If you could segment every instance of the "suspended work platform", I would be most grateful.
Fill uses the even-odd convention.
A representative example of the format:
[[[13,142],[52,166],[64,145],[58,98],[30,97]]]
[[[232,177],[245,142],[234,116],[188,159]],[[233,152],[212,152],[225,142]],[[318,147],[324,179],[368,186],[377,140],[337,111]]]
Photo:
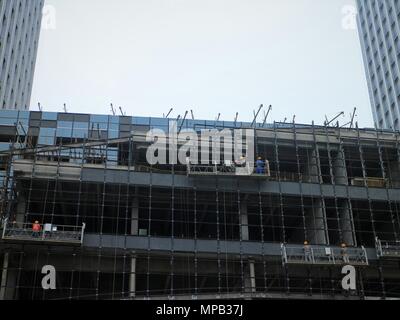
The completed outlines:
[[[268,161],[265,161],[265,166],[261,168],[257,168],[256,164],[248,163],[242,166],[237,166],[234,162],[230,161],[226,161],[221,164],[217,163],[208,165],[198,164],[187,164],[187,175],[190,176],[205,177],[212,176],[235,177],[247,177],[259,179],[266,179],[271,177],[270,165]]]
[[[376,244],[377,254],[379,258],[395,258],[400,259],[400,241],[386,241],[376,238]]]
[[[39,232],[33,231],[32,224],[22,223],[15,222],[11,223],[6,220],[3,227],[2,234],[2,240],[6,241],[15,242],[35,243],[52,244],[79,245],[82,245],[84,236],[85,224],[81,226],[72,226],[60,225],[44,224]]]
[[[364,247],[358,248],[345,248],[325,246],[291,246],[282,244],[282,253],[283,263],[285,264],[302,265],[300,264],[309,265],[349,265],[368,266],[369,264],[366,251]]]

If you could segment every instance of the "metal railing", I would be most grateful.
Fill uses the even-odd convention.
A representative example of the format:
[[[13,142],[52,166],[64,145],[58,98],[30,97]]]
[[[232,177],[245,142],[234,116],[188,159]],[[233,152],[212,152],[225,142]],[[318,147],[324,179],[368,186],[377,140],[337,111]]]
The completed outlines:
[[[282,256],[284,264],[301,264],[324,265],[368,265],[369,263],[366,251],[364,247],[358,248],[345,248],[325,246],[290,246],[282,244]]]
[[[3,227],[2,236],[2,240],[33,242],[54,243],[77,244],[81,245],[83,242],[85,227],[85,223],[81,226],[54,225],[48,224],[41,225],[41,231],[33,231],[33,224],[13,222],[12,223],[6,220]]]
[[[376,238],[376,244],[377,256],[380,258],[400,258],[400,241],[387,241]]]
[[[198,164],[187,164],[187,175],[214,175],[237,176],[247,176],[258,177],[263,178],[271,176],[270,166],[268,161],[265,161],[265,167],[257,169],[257,164],[248,162],[243,165],[238,165],[231,161],[226,161],[223,163],[217,163],[208,165]]]

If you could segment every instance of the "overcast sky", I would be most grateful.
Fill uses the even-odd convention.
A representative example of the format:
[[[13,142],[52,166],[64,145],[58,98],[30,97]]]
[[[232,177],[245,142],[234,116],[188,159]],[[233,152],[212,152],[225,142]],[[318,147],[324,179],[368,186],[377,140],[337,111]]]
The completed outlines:
[[[357,30],[343,28],[343,6],[354,5],[353,0],[103,0],[47,0],[56,10],[56,29],[42,30],[32,98],[32,110],[36,110],[39,100],[46,111],[61,111],[65,102],[70,112],[110,114],[110,102],[122,107],[128,115],[161,116],[173,106],[175,116],[193,108],[196,118],[215,119],[220,111],[222,120],[232,120],[238,111],[242,121],[252,120],[253,111],[261,104],[274,105],[270,120],[282,121],[286,116],[290,120],[296,113],[298,123],[323,123],[326,114],[330,118],[345,110],[347,119],[340,118],[341,122],[346,122],[353,108],[358,107],[358,121],[361,126],[373,126],[371,111]]]

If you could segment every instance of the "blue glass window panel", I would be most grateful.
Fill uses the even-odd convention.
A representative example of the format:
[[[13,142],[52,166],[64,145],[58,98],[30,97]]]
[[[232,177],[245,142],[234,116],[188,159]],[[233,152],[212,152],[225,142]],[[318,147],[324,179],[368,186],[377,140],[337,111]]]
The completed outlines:
[[[187,123],[187,128],[194,129],[196,124],[196,121],[194,120],[188,120]]]
[[[71,154],[72,153],[68,150],[62,150],[60,153],[61,156],[65,157],[69,157]]]
[[[30,115],[30,112],[28,111],[21,111],[19,112],[19,116],[20,122],[23,118],[24,119],[28,120]]]
[[[2,142],[0,144],[0,151],[6,151],[10,149],[10,143]]]
[[[117,130],[109,130],[108,133],[110,139],[115,139],[119,138],[119,130],[115,131]]]
[[[217,122],[215,121],[206,121],[206,127],[208,128],[212,128],[216,126]]]
[[[134,117],[132,122],[134,123],[132,124],[141,125],[150,125],[150,118],[146,117]]]
[[[24,126],[28,126],[29,128],[29,119],[19,119],[18,122]]]
[[[98,129],[103,130],[107,130],[108,128],[108,123],[100,122],[93,122],[89,124],[89,128],[91,131],[93,127],[93,130],[97,130]]]
[[[88,130],[89,123],[83,122],[74,122],[73,125],[74,129],[83,129]]]
[[[150,124],[155,127],[164,126],[168,126],[169,119],[168,121],[168,119],[160,118],[151,118],[150,120]]]
[[[65,128],[72,129],[73,125],[73,122],[67,121],[58,121],[58,128]]]
[[[17,119],[15,118],[8,118],[0,117],[0,125],[13,126],[15,126],[17,122]]]
[[[42,115],[42,119],[45,120],[52,120],[57,121],[58,117],[58,113],[52,112],[43,112]]]
[[[66,137],[68,138],[72,136],[72,129],[64,128],[58,128],[57,131],[57,137]]]
[[[168,125],[164,126],[156,125],[149,127],[152,129],[159,129],[165,132],[166,133],[168,133],[168,129],[169,129]]]
[[[119,124],[120,123],[119,118],[118,116],[109,116],[109,123],[115,124]]]
[[[40,136],[38,140],[38,144],[41,145],[53,145],[55,144],[54,137],[53,135],[53,137],[47,136]]]
[[[19,111],[11,110],[1,110],[0,113],[0,117],[5,118],[12,118],[16,120],[17,118],[18,120],[18,115]]]
[[[109,117],[106,115],[91,115],[90,118],[90,122],[95,123],[108,123],[109,121]]]
[[[40,131],[40,136],[54,137],[55,135],[56,129],[50,128],[41,128]]]
[[[75,138],[87,138],[88,136],[88,130],[86,130],[74,129],[73,132],[72,137]]]
[[[109,126],[109,128],[107,129],[114,131],[119,131],[119,124],[114,124],[110,123]]]
[[[108,157],[114,157],[114,158],[118,157],[118,151],[116,150],[112,151],[114,150],[107,150],[107,153]]]
[[[231,128],[235,126],[234,122],[226,121],[224,121],[224,127]]]

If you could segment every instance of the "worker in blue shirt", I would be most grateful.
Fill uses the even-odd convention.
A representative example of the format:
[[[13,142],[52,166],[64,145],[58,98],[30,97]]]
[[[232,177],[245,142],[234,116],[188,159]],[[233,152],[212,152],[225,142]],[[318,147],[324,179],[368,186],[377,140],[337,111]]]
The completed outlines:
[[[259,174],[265,174],[265,161],[263,161],[261,157],[258,157],[256,163],[256,173]]]

